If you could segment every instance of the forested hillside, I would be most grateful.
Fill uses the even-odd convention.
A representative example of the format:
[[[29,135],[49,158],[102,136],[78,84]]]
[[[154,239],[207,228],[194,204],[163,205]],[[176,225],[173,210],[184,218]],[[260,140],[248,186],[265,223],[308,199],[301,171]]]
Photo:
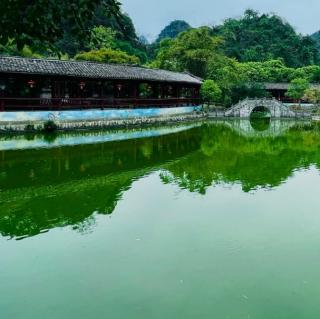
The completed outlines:
[[[45,6],[42,0],[35,1],[31,4],[25,4],[20,0],[5,0],[0,3],[0,54],[14,55],[74,58],[88,59],[106,62],[117,62],[118,54],[120,63],[135,63],[144,64],[153,60],[167,48],[169,39],[175,40],[181,33],[190,31],[191,27],[186,21],[180,20],[172,21],[162,30],[154,43],[148,44],[137,35],[134,25],[130,17],[122,12],[120,4],[115,0],[105,0],[83,1],[82,7],[77,6],[75,11],[64,1],[50,1],[49,6]],[[248,9],[240,19],[226,19],[223,24],[208,28],[209,35],[221,39],[221,47],[223,54],[240,62],[261,62],[270,60],[281,59],[287,67],[300,67],[319,63],[319,50],[317,45],[320,34],[315,34],[311,37],[298,35],[293,27],[278,16],[271,14],[262,14]],[[24,18],[21,22],[18,14],[8,15],[13,11],[23,14]],[[160,63],[155,63],[162,67],[167,67]],[[201,47],[201,38],[199,43]]]
[[[7,55],[18,55],[30,57],[54,57],[67,59],[76,57],[80,53],[91,52],[87,56],[92,59],[95,54],[98,61],[104,55],[103,62],[137,63],[142,64],[147,61],[147,47],[139,41],[134,26],[130,17],[121,11],[121,7],[117,0],[83,0],[80,7],[77,0],[65,1],[49,1],[39,0],[27,3],[21,0],[2,0],[0,4],[0,53]],[[108,49],[109,55],[101,54],[100,49]],[[20,16],[24,17],[22,22]]]
[[[28,3],[21,0],[2,0],[0,4],[0,54],[33,57],[46,57],[116,63],[136,64],[182,72],[190,72],[209,81],[204,87],[211,99],[228,106],[239,98],[265,93],[258,87],[260,82],[288,82],[293,81],[320,82],[319,33],[309,36],[303,36],[297,33],[291,25],[275,14],[260,14],[252,10],[247,10],[241,18],[225,20],[221,25],[192,28],[187,22],[180,20],[173,21],[162,30],[154,43],[148,43],[143,36],[139,36],[130,17],[121,10],[121,5],[115,0],[83,0],[80,9],[76,0],[70,0],[67,6],[65,1],[49,1],[49,5],[45,5],[48,1],[40,0]],[[24,20],[19,19],[23,13]]]
[[[297,34],[293,27],[279,16],[271,14],[260,14],[252,10],[247,10],[242,18],[238,19],[228,19],[222,24],[213,28],[213,35],[224,37],[224,51],[227,56],[236,58],[239,62],[258,61],[265,61],[275,59],[282,59],[288,67],[298,67],[315,64],[319,64],[319,52],[313,39],[309,36],[304,36]]]

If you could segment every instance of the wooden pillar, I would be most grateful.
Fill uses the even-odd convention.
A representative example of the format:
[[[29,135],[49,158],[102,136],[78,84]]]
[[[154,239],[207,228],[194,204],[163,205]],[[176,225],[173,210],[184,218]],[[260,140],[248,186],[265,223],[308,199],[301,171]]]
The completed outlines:
[[[156,83],[154,83],[153,85],[152,83],[152,87],[153,95],[152,93],[153,98],[158,99],[160,94],[160,85]]]
[[[164,93],[165,95],[164,89],[165,91],[164,86],[164,85],[162,82],[159,87],[159,92],[160,90],[159,94],[160,92],[159,96],[160,94],[160,99],[164,99]]]
[[[114,99],[119,98],[119,91],[118,87],[119,83],[115,81],[114,82],[114,87],[113,85],[114,94],[114,98],[116,98]]]
[[[132,85],[132,96],[135,100],[136,99],[139,97],[139,83],[137,82],[133,82]]]
[[[138,103],[137,99],[139,98],[139,82],[133,82],[132,87],[133,85],[132,90],[132,95],[134,100],[133,105],[133,106],[135,109],[138,104]]]
[[[180,88],[178,84],[177,84],[173,86],[173,97],[175,98],[179,98],[179,96]]]
[[[180,98],[181,98],[182,87],[180,84],[177,89],[177,97]]]
[[[5,107],[5,103],[4,99],[5,95],[5,91],[1,89],[0,90],[0,111],[4,111]]]

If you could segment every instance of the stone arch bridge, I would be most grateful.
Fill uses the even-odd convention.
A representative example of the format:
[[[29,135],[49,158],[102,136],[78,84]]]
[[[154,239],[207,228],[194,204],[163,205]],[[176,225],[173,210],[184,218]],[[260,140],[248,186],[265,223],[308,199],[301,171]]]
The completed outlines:
[[[296,113],[292,111],[286,106],[281,102],[275,99],[269,99],[263,98],[265,99],[246,99],[241,101],[237,104],[232,107],[228,110],[224,112],[224,116],[228,117],[232,117],[249,118],[254,110],[262,107],[266,109],[270,112],[271,118],[289,118],[296,117]]]

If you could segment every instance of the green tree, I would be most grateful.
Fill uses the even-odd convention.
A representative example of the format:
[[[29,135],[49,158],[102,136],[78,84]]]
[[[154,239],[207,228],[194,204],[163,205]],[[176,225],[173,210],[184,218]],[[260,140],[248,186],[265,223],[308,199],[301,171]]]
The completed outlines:
[[[160,44],[160,48],[156,57],[151,66],[176,71],[188,71],[200,77],[206,77],[208,64],[208,61],[215,57],[216,55],[220,55],[219,49],[222,42],[221,38],[217,37],[211,37],[210,30],[208,27],[202,27],[197,29],[191,29],[182,33],[175,39],[165,39]]]
[[[94,27],[91,31],[91,40],[88,45],[88,49],[93,50],[98,50],[102,48],[113,48],[115,45],[115,40],[116,32],[110,28],[105,27],[101,25]]]
[[[130,55],[138,57],[141,62],[142,63],[146,63],[148,59],[146,48],[143,46],[135,45],[128,41],[118,39],[115,42],[114,48],[118,50],[126,52],[129,56]]]
[[[207,77],[215,81],[219,86],[222,91],[222,97],[221,102],[226,106],[230,106],[235,102],[239,102],[236,100],[237,96],[233,96],[236,88],[244,86],[248,82],[248,78],[244,74],[240,72],[239,65],[240,65],[235,59],[231,59],[222,55],[216,55],[208,62],[208,66]]]
[[[250,82],[246,82],[234,87],[231,92],[232,102],[235,103],[246,98],[261,98],[270,97],[270,95],[266,90],[263,84],[262,83]]]
[[[290,69],[290,73],[288,77],[290,81],[296,78],[303,78],[309,81],[310,82],[318,82],[320,79],[320,66],[316,65],[310,65],[312,66],[307,66],[295,69]]]
[[[287,92],[286,95],[288,97],[299,101],[299,105],[301,102],[301,100],[304,95],[306,91],[310,86],[309,82],[305,79],[301,78],[298,78],[291,81]]]
[[[308,88],[304,93],[303,99],[307,100],[314,104],[315,105],[319,108],[320,102],[320,89],[316,88]]]
[[[203,99],[206,103],[211,104],[215,103],[220,102],[222,96],[222,92],[220,88],[216,82],[212,80],[207,80],[202,84],[201,91],[201,95]]]
[[[55,42],[55,46],[62,52],[66,52],[69,56],[73,56],[80,52],[90,49],[89,45],[90,43],[97,48],[97,46],[103,47],[100,40],[106,40],[106,35],[108,38],[108,30],[112,30],[113,36],[113,42],[112,46],[108,45],[106,46],[109,47],[116,48],[126,52],[130,55],[133,55],[132,51],[135,50],[134,54],[142,58],[146,55],[147,47],[142,43],[138,39],[135,28],[131,19],[129,16],[121,12],[116,16],[110,15],[104,5],[100,5],[94,10],[94,14],[92,18],[87,20],[84,26],[84,29],[87,36],[83,37],[78,37],[74,35],[72,22],[64,20],[62,22],[62,28],[64,31],[63,37]]]
[[[105,63],[126,64],[139,64],[140,62],[139,58],[134,56],[131,56],[124,52],[118,50],[114,50],[109,48],[103,48],[99,50],[92,50],[88,52],[83,52],[76,55],[75,58],[77,60],[87,61],[91,61]]]
[[[19,51],[26,45],[33,46],[43,46],[54,47],[55,42],[63,37],[64,32],[63,23],[67,23],[71,26],[70,30],[75,36],[88,38],[89,34],[85,28],[85,24],[93,18],[95,10],[98,6],[103,6],[110,16],[118,18],[120,13],[120,3],[116,0],[39,0],[35,1],[13,0],[2,0],[0,3],[0,44],[5,45],[13,38]]]
[[[270,60],[263,62],[252,62],[240,63],[238,64],[239,72],[245,77],[252,82],[288,82],[289,76],[293,73],[294,69],[289,68],[285,66],[284,62],[281,60]]]

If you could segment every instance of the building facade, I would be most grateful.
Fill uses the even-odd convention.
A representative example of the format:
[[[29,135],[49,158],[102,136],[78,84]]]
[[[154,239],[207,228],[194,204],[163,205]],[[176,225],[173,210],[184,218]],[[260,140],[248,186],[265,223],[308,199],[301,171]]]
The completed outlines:
[[[22,58],[18,57],[0,57],[0,123],[8,121],[42,121],[51,117],[62,119],[79,120],[107,118],[124,118],[140,116],[157,116],[189,113],[200,107],[200,89],[202,80],[188,73],[180,73],[134,66],[106,64],[101,63]]]

